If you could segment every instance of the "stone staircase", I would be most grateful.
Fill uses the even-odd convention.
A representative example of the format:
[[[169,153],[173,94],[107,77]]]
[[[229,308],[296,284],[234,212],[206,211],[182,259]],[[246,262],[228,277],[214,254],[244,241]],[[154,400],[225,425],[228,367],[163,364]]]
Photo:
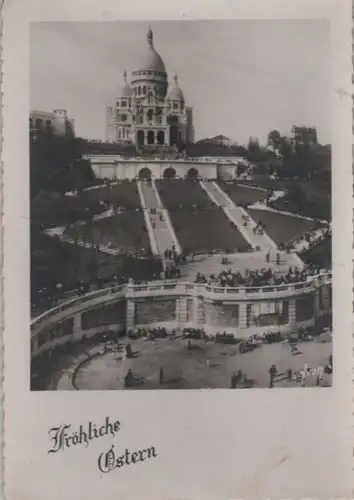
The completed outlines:
[[[222,207],[226,216],[233,222],[236,223],[239,230],[244,237],[254,249],[267,252],[271,250],[277,249],[277,245],[275,243],[266,233],[260,234],[253,234],[253,228],[257,225],[243,208],[235,205],[235,204],[216,182],[212,181],[207,181],[205,182],[201,181],[200,183],[202,187],[207,193],[212,201],[217,205]],[[245,227],[245,216],[247,219],[247,224]]]
[[[152,247],[155,251],[156,255],[160,255],[164,261],[164,254],[165,250],[170,250],[174,246],[178,254],[181,253],[181,248],[175,234],[167,211],[163,206],[155,185],[154,181],[138,181],[138,190],[140,195],[146,223]]]

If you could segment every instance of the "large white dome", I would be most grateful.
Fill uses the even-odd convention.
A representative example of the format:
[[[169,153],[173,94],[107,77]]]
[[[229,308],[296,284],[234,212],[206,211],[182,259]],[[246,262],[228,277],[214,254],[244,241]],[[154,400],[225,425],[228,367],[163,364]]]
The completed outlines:
[[[141,56],[140,61],[135,71],[156,71],[165,73],[165,65],[161,57],[154,48],[153,43],[153,34],[150,28],[146,38],[148,42]]]

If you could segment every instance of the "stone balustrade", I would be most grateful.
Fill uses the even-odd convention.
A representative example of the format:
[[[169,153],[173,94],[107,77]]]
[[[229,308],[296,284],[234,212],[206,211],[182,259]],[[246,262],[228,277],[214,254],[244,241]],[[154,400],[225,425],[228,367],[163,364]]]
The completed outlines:
[[[310,277],[306,282],[273,286],[253,287],[224,287],[170,280],[151,282],[144,284],[128,284],[95,291],[68,301],[52,309],[33,319],[31,323],[31,343],[32,357],[48,349],[53,349],[58,343],[75,342],[104,331],[127,331],[139,327],[163,325],[169,328],[199,327],[210,333],[227,332],[246,338],[253,333],[268,331],[291,331],[300,326],[308,326],[314,323],[321,315],[331,313],[331,298],[332,276],[330,272]],[[98,311],[99,318],[93,322],[92,329],[87,324],[83,329],[82,316],[89,311]],[[122,314],[112,314],[112,307],[116,302]],[[107,318],[105,318],[105,308],[107,308]],[[124,300],[125,306],[121,307]]]

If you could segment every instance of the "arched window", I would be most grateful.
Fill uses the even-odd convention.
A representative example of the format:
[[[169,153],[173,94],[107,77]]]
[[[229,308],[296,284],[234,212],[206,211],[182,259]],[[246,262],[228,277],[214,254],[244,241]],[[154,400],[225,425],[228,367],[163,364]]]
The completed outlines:
[[[147,89],[145,85],[143,87],[143,95],[146,95]]]
[[[153,145],[154,143],[154,131],[149,130],[148,133],[147,137],[147,141],[149,145]]]
[[[35,125],[37,129],[42,129],[43,123],[42,119],[38,118],[39,119],[36,119]]]
[[[165,135],[163,131],[159,131],[157,135],[157,141],[159,145],[163,145],[164,143]]]
[[[141,88],[139,85],[138,90],[138,95],[141,95]]]
[[[149,109],[147,113],[147,117],[149,121],[152,121],[153,119],[153,110],[151,109]]]
[[[162,117],[160,112],[156,114],[156,122],[157,124],[161,124],[162,122]]]
[[[140,144],[140,146],[144,145],[144,132],[145,131],[139,130],[137,134],[137,140],[139,146]]]

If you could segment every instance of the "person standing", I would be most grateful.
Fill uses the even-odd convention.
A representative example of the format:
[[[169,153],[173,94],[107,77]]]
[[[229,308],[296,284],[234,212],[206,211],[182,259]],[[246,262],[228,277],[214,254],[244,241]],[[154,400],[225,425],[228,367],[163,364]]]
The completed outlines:
[[[159,373],[159,384],[162,385],[164,381],[164,369],[165,368],[161,367]]]
[[[239,369],[237,372],[236,379],[236,386],[239,386],[237,385],[241,382],[243,375],[242,370]]]
[[[237,377],[236,372],[233,372],[231,379],[231,388],[234,389],[237,387]]]
[[[269,377],[270,375],[269,384],[269,388],[273,388],[274,384],[274,379],[277,372],[276,366],[274,364],[270,367],[269,372]]]

